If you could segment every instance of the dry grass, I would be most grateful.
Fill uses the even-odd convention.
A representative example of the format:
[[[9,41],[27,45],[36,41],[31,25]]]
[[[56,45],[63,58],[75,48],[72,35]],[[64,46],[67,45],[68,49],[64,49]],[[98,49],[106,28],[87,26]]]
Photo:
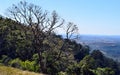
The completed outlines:
[[[45,74],[33,73],[35,72],[24,71],[14,68],[3,66],[0,65],[0,75],[43,75]]]

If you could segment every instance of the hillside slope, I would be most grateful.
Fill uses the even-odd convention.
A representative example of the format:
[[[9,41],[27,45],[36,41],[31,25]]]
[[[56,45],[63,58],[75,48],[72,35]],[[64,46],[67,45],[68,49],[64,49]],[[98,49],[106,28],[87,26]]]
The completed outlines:
[[[43,40],[39,39],[44,37],[42,36],[40,36],[38,37],[40,42],[36,44],[37,46],[37,48],[33,48],[36,46],[33,46],[35,39],[33,36],[33,32],[32,34],[31,29],[29,31],[29,27],[25,26],[14,21],[10,19],[6,18],[0,18],[0,63],[1,63],[7,66],[12,66],[10,67],[1,66],[0,67],[0,75],[39,75],[41,74],[32,73],[34,72],[32,71],[36,72],[52,75],[120,75],[120,63],[117,62],[104,56],[104,55],[101,51],[97,50],[90,52],[91,48],[90,50],[89,46],[80,44],[73,40],[68,39],[64,39],[61,35],[51,34],[48,38],[46,32],[42,32],[44,36],[45,39]],[[42,52],[41,53],[41,57],[39,57],[38,53],[38,49],[39,47]],[[40,71],[40,70],[43,65],[45,70],[44,72]],[[42,62],[43,64],[41,67],[38,62]],[[20,68],[18,69],[10,68],[13,67]],[[28,70],[32,72],[24,71],[21,71],[24,70]],[[42,58],[42,60],[39,59]],[[91,38],[86,38],[89,39]],[[23,69],[21,70],[19,70],[20,69]]]
[[[15,68],[3,66],[0,65],[0,75],[43,75],[45,74],[41,74],[27,71],[23,71]]]

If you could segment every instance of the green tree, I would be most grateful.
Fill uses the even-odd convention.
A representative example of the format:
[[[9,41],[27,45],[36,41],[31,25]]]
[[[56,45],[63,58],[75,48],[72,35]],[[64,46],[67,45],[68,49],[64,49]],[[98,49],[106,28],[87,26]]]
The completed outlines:
[[[115,72],[110,68],[98,68],[95,70],[92,71],[97,75],[115,75]]]
[[[31,45],[32,45],[32,42],[30,37],[31,35],[31,33],[26,33],[30,36],[27,36],[27,39],[25,38],[26,36],[23,29],[22,30],[22,26],[15,22],[9,19],[4,19],[0,21],[0,30],[1,34],[0,32],[1,37],[0,38],[1,38],[0,45],[1,43],[0,49],[0,53],[1,57],[3,55],[7,55],[9,57],[13,58],[13,59],[17,57],[21,57],[19,58],[23,60],[29,59],[27,60],[31,59],[32,56],[35,51],[33,49]]]
[[[85,67],[84,66],[88,68],[89,69],[94,69],[95,67],[95,60],[89,55],[88,55],[84,57],[83,60],[82,59],[79,64],[81,67]]]

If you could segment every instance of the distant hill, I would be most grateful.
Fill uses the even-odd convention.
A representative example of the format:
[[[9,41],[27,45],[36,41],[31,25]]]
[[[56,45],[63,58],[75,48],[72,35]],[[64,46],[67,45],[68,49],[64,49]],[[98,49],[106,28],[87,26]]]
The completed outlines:
[[[114,59],[120,61],[120,36],[105,36],[91,35],[81,35],[80,37],[80,41],[79,42],[83,44],[86,44],[90,46],[91,50],[96,50],[97,49],[101,50],[101,53],[102,51],[104,55],[105,53],[105,55]]]

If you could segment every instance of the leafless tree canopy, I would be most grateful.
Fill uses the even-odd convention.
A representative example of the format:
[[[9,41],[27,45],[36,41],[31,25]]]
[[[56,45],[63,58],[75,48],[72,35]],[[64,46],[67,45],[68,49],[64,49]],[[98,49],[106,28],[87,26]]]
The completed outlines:
[[[59,17],[55,11],[54,10],[50,17],[48,14],[50,14],[46,11],[43,11],[42,8],[33,4],[28,4],[27,2],[23,2],[21,1],[18,5],[14,5],[10,8],[8,10],[10,17],[12,17],[12,19],[16,21],[25,25],[31,26],[31,27],[35,28],[39,28],[40,31],[47,31],[51,32],[52,31],[56,28],[61,26],[62,24],[63,26],[64,20]]]
[[[73,24],[75,23],[70,22],[66,25],[68,26],[65,26],[64,30],[65,30],[67,40],[68,38],[69,40],[72,36],[77,35],[78,35],[78,29],[77,25]]]

